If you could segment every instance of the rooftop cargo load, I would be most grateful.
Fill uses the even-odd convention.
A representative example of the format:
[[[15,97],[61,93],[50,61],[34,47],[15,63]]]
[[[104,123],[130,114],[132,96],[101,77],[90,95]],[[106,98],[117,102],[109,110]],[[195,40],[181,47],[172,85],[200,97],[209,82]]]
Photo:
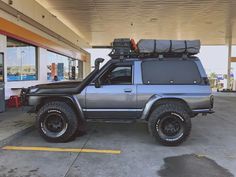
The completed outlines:
[[[166,54],[172,54],[170,53],[177,54],[181,54],[194,55],[199,53],[200,49],[200,40],[161,40],[145,39],[141,39],[138,43],[138,47],[139,53],[143,53],[145,54],[149,53]]]
[[[164,40],[146,39],[142,39],[138,42],[137,46],[133,39],[125,38],[120,38],[118,39],[114,39],[113,43],[112,44],[112,50],[110,54],[108,55],[113,59],[115,59],[120,58],[118,59],[129,58],[138,57],[143,58],[156,57],[161,55],[165,57],[181,56],[185,55],[189,56],[194,55],[199,53],[200,49],[200,40]]]

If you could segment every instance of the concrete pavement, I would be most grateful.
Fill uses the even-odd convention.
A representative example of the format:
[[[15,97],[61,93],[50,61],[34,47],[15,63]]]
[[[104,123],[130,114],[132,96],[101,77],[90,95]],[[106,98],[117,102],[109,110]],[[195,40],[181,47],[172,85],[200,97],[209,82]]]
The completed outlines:
[[[34,124],[34,119],[35,115],[31,114],[31,115],[26,113],[26,110],[25,110],[21,108],[8,108],[5,113],[0,113],[0,145],[8,143],[10,141],[20,135],[25,133],[30,130],[31,130],[31,128]]]
[[[33,151],[20,151],[0,150],[0,177],[28,176],[47,177],[111,177],[144,177],[161,176],[172,177],[174,171],[174,176],[179,177],[195,177],[204,175],[204,177],[220,177],[224,176],[229,177],[236,175],[236,151],[235,147],[236,141],[236,97],[224,97],[220,96],[215,98],[215,109],[216,113],[205,117],[199,116],[192,120],[193,127],[192,132],[188,140],[178,147],[166,147],[157,143],[149,134],[145,123],[132,123],[128,124],[116,123],[89,123],[89,130],[87,135],[81,137],[77,137],[74,141],[67,143],[47,143],[38,135],[37,131],[33,131],[9,143],[8,146],[47,147],[97,149],[120,150],[121,154],[114,154],[61,152]],[[177,163],[178,165],[170,166]]]

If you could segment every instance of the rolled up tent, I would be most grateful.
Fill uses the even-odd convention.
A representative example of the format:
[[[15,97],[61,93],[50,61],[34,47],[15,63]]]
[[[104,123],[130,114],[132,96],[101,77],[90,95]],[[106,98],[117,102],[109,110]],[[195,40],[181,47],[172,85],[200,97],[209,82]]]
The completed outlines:
[[[168,54],[172,53],[177,54],[186,53],[184,54],[194,55],[200,52],[200,40],[163,40],[145,39],[141,39],[138,43],[139,54],[140,53],[151,53],[164,54],[168,53]]]

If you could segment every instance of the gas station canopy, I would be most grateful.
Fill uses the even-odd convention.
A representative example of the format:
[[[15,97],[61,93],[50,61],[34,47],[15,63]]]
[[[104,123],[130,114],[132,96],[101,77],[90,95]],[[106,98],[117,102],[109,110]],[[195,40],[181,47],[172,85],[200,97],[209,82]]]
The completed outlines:
[[[114,38],[123,37],[130,37],[136,39],[146,38],[165,39],[200,39],[203,45],[223,45],[227,44],[228,39],[232,39],[232,43],[236,45],[236,38],[233,32],[236,31],[236,1],[232,0],[181,0],[115,0],[113,1],[107,0],[36,0],[39,3],[93,46],[108,46]]]

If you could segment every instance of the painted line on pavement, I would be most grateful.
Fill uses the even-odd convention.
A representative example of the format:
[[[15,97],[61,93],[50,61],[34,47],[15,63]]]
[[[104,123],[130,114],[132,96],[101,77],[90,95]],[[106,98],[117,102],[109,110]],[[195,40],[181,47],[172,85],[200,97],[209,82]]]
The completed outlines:
[[[119,154],[122,152],[119,150],[109,150],[93,149],[87,149],[75,148],[77,149],[71,148],[60,148],[44,147],[33,147],[17,146],[6,146],[1,148],[4,150],[8,150],[19,151],[39,151],[56,152],[73,152],[78,153],[82,152],[87,153],[92,153],[115,154]]]

